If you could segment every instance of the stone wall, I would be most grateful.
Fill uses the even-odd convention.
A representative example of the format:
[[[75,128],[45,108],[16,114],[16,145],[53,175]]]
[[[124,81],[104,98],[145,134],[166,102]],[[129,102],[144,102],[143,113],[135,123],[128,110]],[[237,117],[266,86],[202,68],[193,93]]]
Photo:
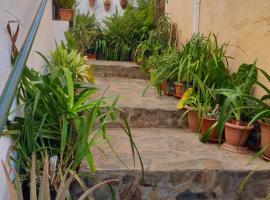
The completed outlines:
[[[269,173],[262,171],[254,173],[246,184],[242,192],[238,192],[241,183],[250,172],[251,171],[240,171],[199,170],[186,170],[184,171],[172,171],[150,172],[146,172],[144,182],[141,181],[141,173],[129,171],[109,171],[97,172],[94,179],[84,178],[85,182],[88,187],[91,187],[103,180],[113,179],[115,178],[120,181],[120,185],[113,185],[117,198],[123,200],[184,200],[207,199],[230,200],[256,200],[265,199],[270,190],[270,177]],[[95,199],[112,200],[111,196],[112,194],[106,186],[100,188],[94,193]],[[72,188],[73,196],[77,198],[83,193],[79,186],[75,184]],[[124,195],[127,198],[123,198]]]

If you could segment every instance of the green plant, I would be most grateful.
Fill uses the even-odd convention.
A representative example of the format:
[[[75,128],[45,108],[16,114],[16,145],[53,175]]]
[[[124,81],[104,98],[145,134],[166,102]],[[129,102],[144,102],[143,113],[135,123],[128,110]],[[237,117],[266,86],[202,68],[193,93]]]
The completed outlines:
[[[30,191],[30,197],[25,197],[31,200],[51,200],[51,189],[49,184],[51,177],[51,171],[50,171],[48,155],[45,156],[42,176],[36,172],[36,158],[35,154],[32,154],[31,161],[31,174],[29,187]],[[94,190],[106,184],[115,183],[120,182],[116,179],[111,179],[101,183],[89,189],[88,190],[83,182],[76,173],[76,172],[69,169],[66,169],[63,173],[60,184],[57,188],[53,188],[56,194],[55,200],[61,200],[70,199],[70,194],[69,189],[71,184],[75,179],[82,186],[85,191],[79,199],[81,200],[85,199],[90,196]],[[22,190],[22,186],[19,175],[17,172],[14,186],[12,183],[11,183],[6,165],[2,162],[2,164],[6,178],[10,197],[9,198],[13,200],[23,200],[25,196],[26,191]],[[39,184],[39,190],[36,189]]]
[[[70,28],[70,32],[74,38],[74,40],[76,44],[76,48],[80,51],[82,55],[86,55],[87,51],[95,52],[96,50],[96,42],[97,38],[101,35],[101,31],[97,22],[94,14],[91,15],[88,13],[85,14],[77,13],[75,19],[75,24]]]
[[[60,6],[60,8],[65,9],[73,9],[73,7],[75,4],[75,0],[58,0],[58,2]]]
[[[117,13],[110,17],[104,20],[105,28],[103,31],[103,37],[98,39],[100,40],[97,43],[98,48],[103,50],[104,55],[107,60],[134,60],[135,51],[139,43],[147,38],[149,34],[149,31],[153,29],[155,25],[154,22],[154,4],[153,0],[142,0],[138,2],[140,7],[137,9],[128,6],[125,11],[123,16],[119,16]]]
[[[182,47],[181,55],[181,59],[178,72],[178,79],[184,79],[189,82],[193,80],[192,74],[196,74],[202,81],[207,75],[209,77],[205,83],[210,89],[212,86],[214,83],[216,88],[220,88],[223,83],[227,78],[229,74],[229,71],[227,67],[228,62],[227,59],[229,58],[226,54],[226,47],[229,45],[226,43],[219,45],[215,34],[211,33],[206,37],[202,34],[198,33],[193,35],[191,39]],[[193,86],[196,87],[196,85]]]
[[[18,154],[18,160],[14,160],[20,167],[21,173],[27,175],[30,168],[30,157],[35,152],[38,158],[37,169],[40,169],[44,159],[45,152],[48,152],[49,158],[55,159],[55,174],[50,182],[54,185],[59,185],[63,171],[68,168],[72,170],[76,171],[80,165],[82,160],[86,159],[92,173],[96,172],[91,148],[100,140],[103,140],[110,144],[106,134],[106,124],[115,120],[119,112],[116,106],[118,97],[104,97],[103,95],[99,98],[93,98],[93,94],[97,91],[95,87],[86,83],[75,82],[74,76],[72,72],[73,67],[68,68],[60,65],[66,57],[65,56],[56,63],[55,58],[50,62],[46,59],[48,70],[47,74],[41,75],[37,72],[26,68],[22,77],[19,92],[20,99],[24,104],[24,117],[21,121],[20,133],[13,136],[16,142],[14,149]],[[124,128],[130,140],[132,149],[134,153],[138,151],[132,139],[132,136],[128,128],[128,124],[126,122]],[[108,99],[112,99],[111,103],[107,103]]]
[[[225,97],[224,101],[222,105],[217,126],[217,131],[221,140],[221,135],[223,131],[225,123],[229,120],[235,120],[240,125],[246,125],[251,119],[254,113],[254,109],[256,109],[256,105],[251,101],[245,97],[250,95],[252,87],[257,81],[257,76],[258,72],[257,70],[256,63],[251,64],[242,64],[239,68],[237,73],[233,73],[228,81],[225,85],[228,88],[217,89],[217,92]]]
[[[66,47],[66,46],[62,44],[57,47],[55,51],[51,52],[51,61],[50,61],[43,55],[39,53],[42,57],[46,63],[47,70],[53,74],[53,75],[58,76],[58,72],[63,74],[63,69],[65,68],[69,69],[72,73],[73,79],[90,83],[94,83],[93,70],[94,66],[88,65],[87,65],[85,60],[84,59],[77,51],[77,50],[72,49],[72,45],[68,47]]]

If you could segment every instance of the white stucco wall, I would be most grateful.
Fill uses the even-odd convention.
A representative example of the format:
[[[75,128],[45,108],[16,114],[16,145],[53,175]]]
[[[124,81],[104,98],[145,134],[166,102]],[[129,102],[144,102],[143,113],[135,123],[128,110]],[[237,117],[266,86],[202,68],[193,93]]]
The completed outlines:
[[[94,7],[93,8],[89,7],[88,0],[77,0],[78,4],[78,9],[81,13],[85,13],[90,12],[88,13],[92,14],[94,13],[98,21],[100,22],[107,17],[108,17],[112,16],[117,10],[119,14],[122,15],[124,11],[121,6],[120,4],[120,0],[112,0],[112,2],[111,7],[109,11],[105,11],[104,6],[103,0],[96,0],[96,3]],[[137,0],[128,0],[128,1],[132,6],[136,7],[137,5]]]
[[[1,93],[10,72],[11,67],[10,58],[11,45],[9,37],[6,30],[6,25],[9,20],[20,20],[20,30],[17,42],[17,47],[20,49],[30,28],[32,22],[35,16],[37,10],[40,4],[41,0],[0,0],[0,93]],[[48,0],[48,2],[38,31],[28,59],[27,65],[36,69],[38,69],[42,66],[44,62],[36,52],[36,50],[48,56],[50,51],[55,49],[55,40],[59,41],[64,39],[64,32],[68,27],[68,22],[56,21],[52,21],[52,0]],[[12,141],[7,137],[2,136],[0,139],[0,160],[5,161],[7,157],[8,151]],[[8,200],[8,190],[7,190],[5,177],[3,173],[2,165],[0,163],[0,200]],[[12,27],[13,30],[16,27]]]

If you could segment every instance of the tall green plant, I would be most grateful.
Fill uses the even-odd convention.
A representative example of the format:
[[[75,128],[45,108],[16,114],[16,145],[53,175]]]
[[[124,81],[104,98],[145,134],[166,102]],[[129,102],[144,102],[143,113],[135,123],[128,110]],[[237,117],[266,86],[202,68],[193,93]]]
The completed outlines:
[[[76,22],[70,29],[70,31],[73,36],[76,43],[76,48],[80,51],[82,55],[86,55],[87,51],[95,52],[96,50],[96,42],[97,38],[101,36],[101,31],[99,27],[99,25],[94,14],[90,15],[90,13],[83,14],[79,13],[76,14],[75,22]]]
[[[73,7],[75,4],[75,0],[58,0],[58,2],[60,6],[60,8],[65,9],[73,9]]]
[[[61,65],[57,65],[54,58],[52,62],[47,60],[48,73],[41,75],[32,69],[26,68],[22,77],[19,92],[20,99],[24,104],[24,110],[25,114],[21,124],[21,132],[17,135],[13,135],[16,141],[15,149],[18,153],[18,160],[14,160],[20,167],[21,172],[26,175],[30,168],[30,164],[29,159],[34,152],[38,158],[38,169],[42,168],[41,164],[44,160],[45,152],[48,152],[49,158],[55,160],[55,174],[52,183],[57,185],[60,181],[62,176],[61,172],[70,167],[72,170],[76,171],[80,165],[82,160],[86,159],[92,173],[96,172],[92,152],[92,147],[100,140],[106,141],[110,146],[106,129],[107,123],[115,120],[118,113],[116,105],[119,97],[104,97],[103,95],[99,98],[94,98],[93,95],[96,91],[95,86],[82,82],[76,82],[72,70]],[[126,131],[130,141],[131,147],[134,153],[138,151],[133,141],[130,131]],[[111,103],[107,103],[108,99],[112,99]],[[124,130],[129,125],[125,124]],[[67,59],[63,56],[62,59]],[[53,70],[51,68],[58,68]]]

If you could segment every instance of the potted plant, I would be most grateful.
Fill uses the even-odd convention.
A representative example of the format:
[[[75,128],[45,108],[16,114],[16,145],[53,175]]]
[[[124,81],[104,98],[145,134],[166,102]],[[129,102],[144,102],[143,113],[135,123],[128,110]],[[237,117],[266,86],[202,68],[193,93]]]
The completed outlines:
[[[91,173],[95,173],[95,168],[92,155],[92,148],[98,138],[102,135],[106,134],[106,124],[110,121],[114,121],[118,111],[115,106],[119,97],[112,97],[112,104],[106,103],[107,97],[90,98],[96,92],[96,88],[91,84],[85,83],[82,77],[88,69],[85,65],[85,62],[81,56],[76,50],[60,45],[55,52],[51,52],[51,59],[49,60],[41,54],[46,64],[46,73],[41,74],[33,69],[26,68],[22,77],[19,89],[20,99],[24,104],[24,117],[20,123],[20,133],[12,135],[16,142],[13,149],[18,153],[18,158],[17,162],[21,172],[28,177],[30,166],[29,159],[34,152],[37,156],[39,163],[44,161],[44,156],[47,152],[51,161],[50,165],[54,168],[52,178],[50,182],[52,186],[59,186],[61,182],[62,172],[69,168],[74,171],[77,172],[83,159],[86,158]],[[41,166],[39,164],[36,169],[41,170]]]
[[[58,2],[60,7],[59,10],[59,19],[63,21],[72,21],[73,15],[73,9],[75,2],[75,0],[59,0]]]
[[[251,95],[247,95],[243,93],[239,93],[236,95],[238,95],[253,101],[256,103],[253,109],[254,109],[255,113],[254,116],[248,124],[252,124],[257,121],[259,122],[261,137],[261,153],[263,158],[268,161],[270,160],[270,107],[268,103],[266,102],[269,100],[270,94],[270,90],[262,83],[255,80],[256,84],[265,91],[265,93],[260,99],[255,97]],[[266,79],[270,84],[270,76],[266,71],[259,68],[257,68]]]
[[[200,132],[201,130],[201,118],[202,120],[201,113],[201,108],[202,104],[199,101],[199,97],[193,93],[191,88],[184,93],[183,97],[179,102],[177,108],[180,109],[185,108],[186,110],[182,116],[181,116],[180,120],[187,114],[188,121],[188,125],[189,129],[193,132]]]
[[[120,4],[123,10],[124,9],[125,9],[127,5],[127,0],[121,0],[120,3]]]
[[[98,40],[98,38],[102,35],[101,30],[94,14],[90,15],[89,11],[88,13],[83,14],[79,13],[76,14],[76,24],[75,24],[71,27],[69,32],[73,35],[68,37],[73,37],[76,47],[83,56],[87,56],[89,58],[96,58],[96,44]]]
[[[112,0],[103,0],[104,2],[104,9],[108,12],[109,11],[111,6]]]
[[[88,0],[89,6],[90,7],[94,7],[96,2],[96,0]]]
[[[226,150],[239,153],[245,153],[249,152],[248,148],[246,144],[248,138],[255,126],[249,123],[248,123],[251,119],[254,113],[254,103],[244,97],[245,95],[249,95],[251,91],[253,85],[257,79],[257,69],[255,64],[244,64],[240,65],[237,73],[232,73],[230,81],[232,84],[232,89],[219,89],[216,91],[226,98],[222,106],[218,121],[217,129],[220,134],[225,127],[225,143],[221,146]],[[239,93],[244,94],[242,97]]]

